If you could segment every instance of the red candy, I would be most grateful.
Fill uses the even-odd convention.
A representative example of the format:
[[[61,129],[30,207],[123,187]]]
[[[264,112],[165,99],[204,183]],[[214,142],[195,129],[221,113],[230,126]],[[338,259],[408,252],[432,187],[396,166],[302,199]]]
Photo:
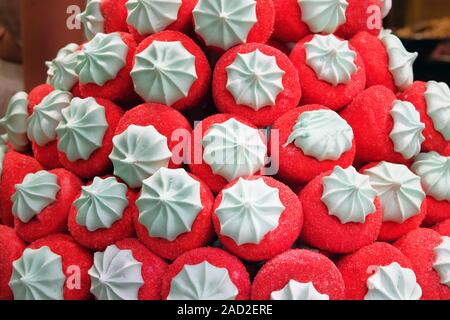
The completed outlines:
[[[215,230],[218,235],[221,242],[225,247],[228,250],[244,260],[253,261],[260,261],[269,259],[289,249],[297,239],[302,229],[303,221],[303,214],[301,204],[298,200],[297,196],[285,185],[270,177],[253,176],[244,179],[247,180],[259,180],[261,177],[267,186],[278,189],[279,195],[279,199],[285,208],[280,217],[276,228],[266,234],[262,240],[257,244],[250,243],[239,245],[230,237],[226,236],[221,233],[221,223],[216,211],[222,201],[224,191],[234,186],[239,181],[236,180],[227,185],[217,197],[215,203],[213,211],[213,221]]]
[[[191,39],[182,33],[174,31],[164,31],[148,37],[140,43],[136,50],[136,55],[137,55],[149,47],[154,41],[169,42],[179,41],[187,51],[195,57],[195,66],[198,79],[191,86],[187,97],[175,102],[171,107],[177,110],[182,110],[191,109],[201,105],[205,98],[207,91],[209,90],[211,74],[211,69],[207,58],[199,46]],[[137,62],[134,58],[133,66]],[[143,97],[144,100],[147,100]]]
[[[96,102],[105,109],[105,115],[108,126],[104,135],[101,147],[93,152],[88,160],[83,160],[81,159],[73,162],[68,159],[65,153],[58,149],[58,158],[63,167],[78,175],[80,177],[86,179],[96,176],[100,176],[107,173],[111,167],[111,163],[109,156],[113,147],[112,139],[114,136],[116,128],[123,114],[123,110],[118,106],[108,100],[97,98]]]
[[[311,35],[298,42],[290,54],[290,59],[297,68],[299,72],[302,91],[301,105],[310,104],[321,104],[333,110],[339,110],[351,102],[359,93],[363,91],[366,85],[366,73],[364,63],[360,55],[356,55],[355,63],[357,67],[357,71],[353,74],[349,83],[335,86],[325,81],[320,80],[313,69],[307,64],[306,59],[305,44],[311,41],[315,37]],[[349,45],[350,49],[356,52],[353,47]]]
[[[12,264],[15,260],[19,259],[22,253],[26,246],[24,242],[18,237],[13,229],[6,226],[0,225],[0,300],[13,300],[13,294],[9,286],[9,283],[12,271]]]
[[[6,154],[3,160],[2,169],[2,173],[0,179],[0,217],[1,223],[12,227],[14,224],[14,218],[12,214],[12,203],[11,198],[15,191],[15,185],[21,183],[25,176],[30,173],[34,173],[43,169],[41,165],[32,157],[10,150]]]
[[[190,125],[186,118],[179,112],[171,108],[164,105],[151,103],[144,103],[126,112],[118,123],[115,134],[118,135],[124,132],[130,125],[143,126],[147,126],[152,125],[162,135],[167,136],[167,144],[173,155],[172,159],[169,164],[169,168],[176,168],[182,165],[179,160],[184,158],[183,147],[180,151],[174,149],[186,140],[184,140],[190,134],[192,130]]]
[[[151,252],[136,239],[127,239],[116,242],[116,246],[120,249],[125,250],[131,250],[134,259],[142,263],[142,277],[144,281],[144,285],[139,289],[138,298],[140,300],[160,300],[161,298],[162,285],[163,277],[167,269],[167,265],[166,262]]]
[[[323,255],[307,250],[297,250],[288,251],[279,255],[266,263],[257,274],[253,282],[252,289],[252,300],[269,300],[272,292],[283,289],[290,280],[294,280],[301,283],[312,283],[314,287],[319,293],[328,295],[330,300],[340,300],[345,298],[345,288],[342,276],[333,262]]]
[[[420,113],[421,122],[425,124],[425,129],[422,134],[425,136],[425,140],[422,145],[423,151],[433,151],[440,152],[444,150],[449,144],[441,133],[434,128],[433,122],[427,112],[427,105],[424,94],[427,90],[427,83],[419,81],[415,81],[412,86],[403,92],[398,94],[398,98],[402,100],[411,102],[415,106],[416,110]]]
[[[307,185],[301,192],[299,196],[303,206],[304,218],[304,223],[301,237],[307,244],[320,249],[334,253],[350,253],[366,245],[373,243],[378,237],[382,222],[382,210],[378,198],[375,199],[376,212],[369,214],[366,218],[364,223],[356,223],[352,222],[344,224],[336,217],[329,214],[329,210],[325,204],[321,199],[323,194],[323,178],[330,175],[330,172],[318,176]]]
[[[252,43],[235,47],[225,53],[216,65],[213,80],[213,95],[216,105],[220,112],[225,113],[229,113],[237,116],[241,116],[248,119],[258,126],[264,126],[271,125],[275,120],[288,111],[298,106],[301,96],[301,89],[297,70],[287,56],[278,50],[266,45]],[[251,53],[256,51],[258,50],[265,55],[275,57],[278,68],[285,72],[282,82],[284,88],[278,95],[274,106],[266,106],[256,111],[252,107],[237,103],[232,93],[227,88],[227,84],[229,80],[227,73],[227,67],[233,64],[238,55]]]
[[[305,105],[286,113],[275,122],[272,129],[278,130],[279,136],[278,144],[279,162],[279,170],[277,174],[281,179],[297,184],[303,184],[307,183],[313,179],[318,175],[324,172],[334,169],[335,166],[340,166],[344,168],[348,167],[352,164],[355,157],[356,148],[354,140],[351,149],[342,154],[340,158],[336,160],[327,160],[321,161],[311,156],[305,155],[301,148],[297,147],[293,142],[286,146],[286,143],[300,115],[306,112],[318,110],[329,110],[325,107],[320,105]]]
[[[164,29],[165,30],[177,31],[182,32],[190,35],[193,31],[192,22],[192,11],[199,0],[182,0],[178,11],[178,15],[176,21],[175,21]],[[149,34],[142,35],[134,26],[128,24],[128,29],[130,33],[134,36],[135,40],[139,43],[145,39]]]
[[[389,69],[389,57],[385,47],[381,40],[375,35],[370,34],[367,32],[360,32],[350,39],[350,43],[359,53],[364,61],[366,70],[367,80],[367,86],[368,88],[375,85],[382,85],[394,92],[397,92],[397,87],[393,77]]]
[[[133,91],[133,85],[130,73],[132,68],[134,56],[137,44],[132,36],[128,33],[120,32],[119,35],[128,48],[125,66],[119,71],[114,79],[108,81],[103,85],[98,85],[95,83],[88,83],[84,84],[80,82],[79,87],[81,94],[83,98],[91,97],[107,99],[119,103],[123,103],[135,99],[136,95]]]
[[[213,193],[217,194],[223,187],[229,183],[225,178],[217,174],[214,174],[210,166],[203,159],[203,148],[202,141],[208,132],[209,129],[214,125],[223,123],[233,118],[243,124],[256,129],[254,125],[246,119],[228,114],[216,114],[206,118],[195,126],[191,139],[191,153],[189,157],[189,167],[193,174],[194,174],[207,183]],[[261,133],[261,138],[265,141],[263,136]],[[200,152],[201,150],[201,154],[197,154]]]
[[[196,177],[190,174],[191,177],[200,183],[200,197],[203,208],[198,214],[192,225],[192,231],[179,235],[173,242],[166,239],[153,237],[149,235],[147,228],[139,222],[139,212],[137,209],[134,213],[134,225],[139,239],[151,250],[160,256],[166,259],[173,260],[182,254],[193,249],[207,245],[212,240],[214,233],[211,218],[211,213],[214,202],[214,197],[209,188],[205,183]]]
[[[19,237],[20,237],[27,242],[32,242],[52,234],[61,233],[67,231],[67,222],[69,210],[72,203],[80,190],[82,183],[78,177],[68,171],[61,169],[53,169],[50,173],[57,176],[57,182],[60,188],[57,194],[54,202],[45,208],[39,213],[33,219],[26,223],[21,221],[19,218],[15,217],[15,229]]]
[[[377,242],[371,245],[363,247],[354,253],[346,256],[339,261],[337,265],[341,273],[345,283],[346,295],[346,299],[351,300],[363,300],[368,291],[367,282],[368,278],[372,276],[379,266],[387,266],[396,261],[401,267],[405,268],[412,269],[410,260],[396,248],[386,243]]]
[[[92,253],[78,245],[70,236],[61,234],[56,234],[38,240],[32,243],[28,248],[33,249],[38,249],[47,246],[55,254],[61,256],[62,260],[62,268],[66,278],[66,282],[64,286],[64,300],[87,300],[91,298],[90,289],[91,284],[88,272],[93,263]],[[73,267],[77,267],[79,271],[76,275],[79,279],[79,287],[75,286],[69,285],[69,280],[75,275]]]
[[[126,21],[127,17],[127,12],[125,4],[128,0],[101,0],[100,7],[101,12],[104,19],[104,33],[123,32],[127,32],[128,30]]]
[[[374,86],[367,89],[356,97],[350,105],[341,112],[341,116],[348,122],[353,129],[356,143],[356,161],[362,164],[366,164],[370,162],[385,161],[397,163],[406,163],[408,162],[401,154],[394,151],[394,145],[389,135],[394,127],[394,120],[390,114],[393,103],[396,99],[394,93],[385,87],[381,86]]]
[[[133,219],[133,215],[138,212],[135,202],[137,196],[132,190],[128,190],[126,195],[128,202],[128,206],[124,209],[122,218],[114,222],[110,228],[103,228],[93,231],[89,231],[86,226],[78,224],[76,220],[77,212],[77,208],[73,205],[71,206],[68,217],[68,228],[71,234],[76,241],[85,247],[91,249],[91,250],[102,251],[108,246],[115,243],[115,242],[126,238],[130,238],[134,236]]]
[[[222,250],[213,248],[206,247],[204,248],[195,249],[185,253],[175,260],[169,267],[163,278],[162,293],[163,299],[167,299],[171,290],[171,280],[178,275],[185,265],[196,265],[205,262],[205,261],[217,268],[225,268],[228,272],[230,279],[238,290],[238,293],[235,299],[238,300],[248,300],[250,296],[251,285],[249,276],[243,264],[237,258]]]

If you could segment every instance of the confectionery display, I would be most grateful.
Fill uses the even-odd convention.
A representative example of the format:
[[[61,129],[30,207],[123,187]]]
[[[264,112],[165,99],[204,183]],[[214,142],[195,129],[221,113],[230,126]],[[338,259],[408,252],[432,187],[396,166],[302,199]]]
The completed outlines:
[[[392,0],[89,0],[78,18],[84,29],[85,42],[67,44],[46,61],[46,81],[27,92],[13,94],[0,121],[0,300],[450,300],[450,89],[446,82],[415,80],[413,65],[419,54],[407,51],[399,37],[381,26],[392,6]]]

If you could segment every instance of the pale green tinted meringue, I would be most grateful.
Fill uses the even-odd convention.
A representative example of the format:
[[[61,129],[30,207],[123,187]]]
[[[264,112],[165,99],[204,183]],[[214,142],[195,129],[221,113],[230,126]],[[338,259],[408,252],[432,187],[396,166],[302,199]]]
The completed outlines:
[[[128,206],[129,202],[127,196],[128,187],[124,183],[119,183],[115,177],[111,177],[104,179],[97,177],[95,177],[91,185],[82,187],[82,191],[80,196],[74,203],[74,205],[77,209],[76,220],[77,224],[84,226],[91,232],[101,229],[109,229],[114,223],[122,218],[124,211]]]
[[[427,83],[427,89],[425,93],[425,96],[427,108],[427,113],[433,121],[434,128],[443,135],[446,140],[450,142],[450,90],[448,85],[443,82],[439,82],[431,81]]]
[[[27,137],[40,146],[44,146],[48,143],[54,141],[56,138],[56,128],[61,120],[62,118],[62,109],[68,107],[72,98],[72,94],[70,92],[55,90],[45,97],[39,104],[34,107],[32,115],[28,119]]]
[[[390,137],[394,145],[394,150],[402,155],[406,159],[410,159],[420,153],[422,143],[426,140],[422,133],[426,126],[420,121],[420,114],[410,102],[405,101],[395,100],[392,107],[390,114],[393,120],[394,124],[393,128],[390,134]]]
[[[52,252],[49,247],[45,246],[38,249],[33,249],[27,248],[19,259],[13,262],[12,274],[9,282],[9,286],[13,292],[15,300],[64,300],[64,284],[66,280],[63,270],[62,260],[61,256]]]
[[[285,146],[285,147],[293,142],[296,146],[302,150],[305,155],[311,156],[320,161],[329,160],[337,160],[346,152],[352,148],[354,135],[352,129],[344,119],[339,116],[336,112],[329,110],[317,110],[302,113],[299,117]]]
[[[427,195],[431,196],[438,201],[450,201],[450,157],[442,156],[435,152],[431,152],[429,153],[420,153],[414,160],[414,162],[411,168],[415,173],[421,177],[422,185]]]
[[[139,209],[139,222],[145,226],[150,236],[165,239],[169,241],[174,241],[179,235],[192,231],[192,226],[199,213],[203,208],[200,195],[200,183],[194,179],[183,169],[173,169],[161,168],[152,176],[144,181],[142,191],[140,196],[136,203]]]
[[[217,47],[226,50],[238,44],[246,43],[250,31],[257,22],[256,8],[257,4],[255,0],[200,0],[194,9],[193,13],[195,29],[196,33],[200,35],[207,45]]]
[[[182,4],[182,0],[128,0],[126,4],[128,14],[127,23],[131,25],[142,35],[147,35],[156,33],[164,30],[174,22],[177,20],[179,10]]]
[[[400,39],[396,36],[389,30],[382,30],[379,36],[385,47],[388,54],[389,60],[389,70],[393,77],[396,85],[400,91],[404,91],[412,85],[414,80],[413,65],[418,56],[418,52],[412,53],[408,52],[403,45]]]
[[[28,103],[28,94],[24,92],[18,92],[14,95],[13,95],[8,104],[6,112],[3,118],[0,119],[0,131],[7,132],[7,139],[14,149],[19,152],[27,150],[29,145],[29,141],[27,135]]]
[[[214,174],[217,174],[231,181],[239,177],[253,175],[265,166],[265,159],[267,151],[267,147],[263,141],[258,130],[242,123],[233,118],[221,123],[215,124],[210,128],[204,137],[202,142],[204,149],[203,159],[211,168]]]
[[[85,37],[90,40],[98,33],[104,33],[104,28],[105,20],[101,11],[101,0],[87,0],[85,11],[78,15],[77,17],[83,24]]]
[[[422,294],[422,290],[416,279],[414,271],[408,268],[401,267],[396,261],[386,266],[379,266],[374,274],[367,279],[367,285],[368,291],[363,300],[420,300]]]
[[[352,77],[358,69],[355,62],[356,56],[356,52],[350,49],[348,41],[341,40],[332,35],[315,35],[311,40],[305,44],[306,59],[307,65],[313,69],[318,79],[325,81],[335,86],[342,84],[346,84],[350,83]]]
[[[278,65],[274,56],[270,56],[263,53],[258,49],[255,51],[244,54],[238,53],[233,63],[226,68],[227,74],[227,83],[226,88],[231,93],[238,104],[244,105],[249,107],[256,111],[264,107],[275,105],[278,95],[284,90],[283,81],[283,77],[285,73]]]
[[[88,160],[91,156],[93,152],[102,147],[104,136],[108,127],[105,111],[104,107],[98,104],[94,98],[85,98],[87,99],[74,98],[68,107],[62,110],[62,119],[56,130],[58,138],[58,150],[62,151],[67,156],[68,160],[73,162],[79,160]]]
[[[434,248],[435,260],[433,264],[433,269],[438,273],[440,278],[440,282],[450,288],[450,237],[446,236],[442,236],[442,241],[440,245]]]
[[[21,183],[15,185],[15,192],[11,199],[13,203],[12,211],[13,215],[20,219],[22,222],[27,223],[37,215],[44,209],[55,202],[57,194],[61,188],[58,184],[58,179],[56,175],[46,171],[38,171],[40,172],[27,174]]]
[[[131,187],[136,188],[141,187],[143,180],[151,176],[162,167],[167,167],[172,156],[172,154],[168,146],[166,137],[158,132],[152,125],[146,127],[131,125],[122,134],[118,135],[113,138],[113,151],[109,156],[114,166],[114,174],[119,177]]]
[[[84,45],[77,57],[77,65],[76,70],[79,75],[80,82],[83,84],[93,83],[102,87],[107,81],[115,79],[120,70],[126,65],[126,60],[128,52],[128,47],[122,39],[119,33],[114,33],[108,34],[98,33],[92,40]]]
[[[231,280],[230,274],[226,268],[220,268],[213,265],[206,261],[195,265],[185,265],[177,275],[171,280],[170,291],[167,300],[235,300],[235,299],[239,292],[236,286]]]
[[[323,178],[323,193],[322,200],[329,210],[329,214],[335,216],[344,224],[353,222],[356,223],[364,223],[368,215],[376,212],[375,200],[377,195],[376,191],[370,184],[369,177],[358,173],[354,167],[350,167],[346,169],[336,166],[331,175]]]
[[[301,9],[302,17],[302,21],[307,24],[312,33],[334,33],[338,28],[346,22],[346,11],[349,4],[346,0],[298,0],[298,3]]]
[[[192,86],[198,78],[195,64],[196,58],[183,45],[180,41],[163,42],[161,41],[154,41],[145,49],[136,55],[135,60],[135,64],[131,73],[136,91],[142,98],[148,102],[153,102],[160,103],[171,106],[180,100],[187,97]]]
[[[369,169],[365,170],[364,174],[370,176],[370,183],[377,192],[383,209],[383,221],[389,221],[398,223],[402,223],[410,218],[419,214],[421,209],[422,204],[425,199],[426,195],[422,188],[420,177],[411,172],[407,166],[385,162],[382,162],[377,165]]]
[[[115,245],[111,245],[103,252],[96,252],[94,255],[94,264],[88,271],[91,281],[91,293],[99,300],[138,300],[140,288],[145,284],[142,275],[142,263],[134,258],[131,250],[121,250]]]
[[[240,178],[236,184],[222,192],[222,199],[215,213],[219,219],[222,235],[230,237],[237,245],[252,244],[259,244],[267,234],[278,227],[280,218],[285,209],[280,199],[278,189],[268,186],[262,178],[255,180],[247,180]]]
[[[306,301],[319,300],[330,300],[328,294],[323,294],[319,293],[312,282],[304,283],[296,281],[291,279],[283,288],[277,291],[273,291],[271,294],[271,300],[302,300]]]
[[[55,59],[46,62],[47,70],[47,83],[51,85],[56,89],[70,91],[78,81],[78,75],[76,71],[78,50],[80,45],[73,43],[71,43],[60,49]]]

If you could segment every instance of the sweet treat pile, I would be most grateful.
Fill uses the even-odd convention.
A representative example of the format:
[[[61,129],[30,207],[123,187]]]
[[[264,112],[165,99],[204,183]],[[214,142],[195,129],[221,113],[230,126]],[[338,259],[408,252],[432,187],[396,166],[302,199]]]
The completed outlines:
[[[66,45],[47,64],[47,82],[28,92],[14,94],[0,123],[0,300],[333,300],[450,300],[450,90],[447,83],[414,81],[413,65],[418,53],[409,53],[395,34],[382,28],[382,18],[389,14],[391,0],[87,0],[85,10],[78,16],[84,27],[86,42]]]

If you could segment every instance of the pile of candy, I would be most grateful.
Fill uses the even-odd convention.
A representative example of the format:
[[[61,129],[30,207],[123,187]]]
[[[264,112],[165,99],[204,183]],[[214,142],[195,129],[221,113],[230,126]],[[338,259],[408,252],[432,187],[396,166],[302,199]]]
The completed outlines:
[[[391,0],[89,0],[80,18],[88,42],[64,46],[48,64],[48,81],[28,93],[18,92],[11,100],[5,117],[1,119],[0,170],[0,299],[284,299],[307,300],[350,299],[450,299],[450,91],[447,83],[413,81],[413,64],[418,54],[408,52],[392,32],[382,29],[382,17],[389,13]]]

